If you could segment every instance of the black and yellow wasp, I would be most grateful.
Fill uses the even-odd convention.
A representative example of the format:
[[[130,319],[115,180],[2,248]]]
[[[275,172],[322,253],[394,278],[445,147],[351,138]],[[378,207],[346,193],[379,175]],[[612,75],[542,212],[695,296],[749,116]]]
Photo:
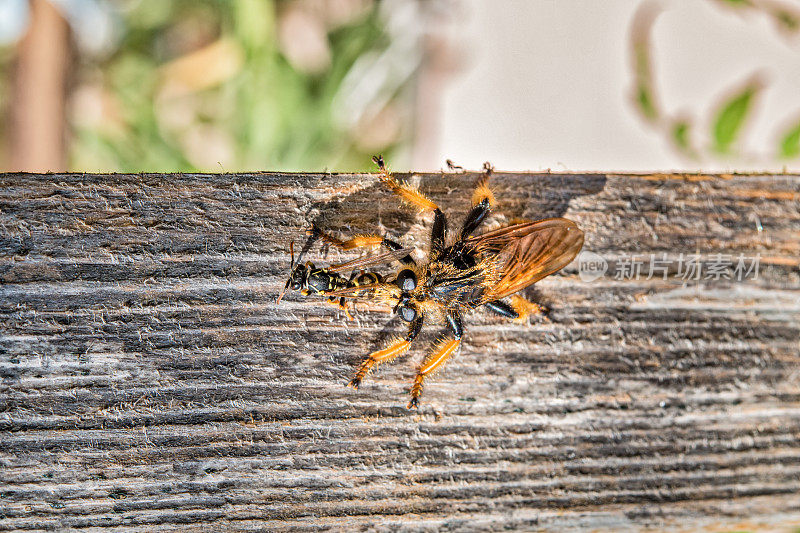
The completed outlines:
[[[387,346],[370,354],[360,365],[349,385],[356,389],[374,365],[388,361],[405,352],[427,321],[445,323],[453,337],[440,342],[419,368],[412,386],[409,408],[418,408],[425,378],[442,366],[460,345],[464,333],[463,314],[482,306],[504,317],[519,319],[542,312],[542,307],[515,294],[526,287],[559,270],[571,262],[581,249],[584,241],[583,233],[574,222],[563,218],[553,218],[519,223],[477,235],[473,235],[495,205],[495,199],[487,184],[493,169],[487,164],[473,195],[473,205],[454,240],[448,240],[447,218],[437,205],[414,187],[397,181],[387,169],[382,158],[374,157],[382,182],[405,202],[424,212],[432,212],[434,217],[427,262],[419,264],[410,255],[410,249],[380,235],[360,235],[346,241],[338,240],[314,226],[309,232],[344,250],[382,246],[390,250],[385,254],[360,259],[334,267],[318,268],[311,263],[294,265],[293,252],[291,272],[278,302],[289,288],[308,294],[319,294],[346,309],[347,298],[365,297],[388,306],[409,324],[407,334],[394,340]],[[394,259],[402,265],[395,275],[386,278],[373,272],[355,274],[356,269]],[[338,272],[353,270],[349,280]]]

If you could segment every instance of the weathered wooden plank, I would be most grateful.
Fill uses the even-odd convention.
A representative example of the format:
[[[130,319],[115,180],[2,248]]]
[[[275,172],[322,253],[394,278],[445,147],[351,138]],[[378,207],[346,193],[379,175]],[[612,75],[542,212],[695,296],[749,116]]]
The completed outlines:
[[[568,216],[587,231],[586,249],[602,255],[612,272],[636,254],[648,263],[650,253],[673,261],[668,277],[580,280],[576,264],[539,283],[533,294],[552,308],[551,321],[516,324],[479,312],[468,317],[464,349],[429,385],[419,414],[404,409],[413,366],[440,331],[429,327],[406,360],[382,368],[357,391],[343,387],[361,357],[402,326],[364,305],[349,323],[334,308],[290,294],[279,308],[273,302],[287,275],[289,240],[299,243],[309,222],[351,233],[382,230],[423,249],[430,222],[405,209],[369,175],[267,173],[227,175],[0,175],[0,462],[0,530],[77,529],[251,530],[373,528],[420,530],[623,528],[789,529],[800,525],[800,177],[792,175],[723,175],[498,174],[492,179],[500,206],[489,225],[524,217]],[[758,278],[684,280],[673,267],[698,251],[709,269],[715,254],[761,256]],[[466,211],[475,174],[410,176],[457,221]],[[313,248],[305,257],[323,263],[354,257]]]

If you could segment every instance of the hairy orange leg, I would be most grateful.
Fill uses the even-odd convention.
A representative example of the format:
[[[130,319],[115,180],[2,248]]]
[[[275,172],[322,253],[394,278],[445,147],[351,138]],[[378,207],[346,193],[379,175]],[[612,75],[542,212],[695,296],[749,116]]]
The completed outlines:
[[[423,212],[434,212],[434,221],[431,233],[431,258],[435,258],[445,248],[445,238],[447,231],[447,222],[445,216],[436,203],[428,198],[416,188],[408,184],[397,181],[387,169],[381,156],[377,156],[372,159],[378,166],[380,179],[397,195],[404,201],[416,207]]]
[[[405,183],[398,182],[391,174],[384,164],[382,157],[378,156],[373,159],[378,166],[380,179],[397,195],[403,200],[423,211],[437,211],[439,208],[435,203],[414,187]]]
[[[350,239],[346,240],[339,239],[325,232],[313,224],[307,231],[307,234],[318,237],[324,242],[343,250],[350,250],[360,248],[373,248],[381,245],[390,250],[400,250],[402,245],[391,239],[375,234],[367,234],[357,235]],[[402,263],[407,264],[414,264],[414,260],[410,254],[397,259]]]
[[[484,165],[484,174],[478,182],[472,197],[472,202],[473,206],[477,206],[485,199],[488,203],[490,208],[494,208],[496,205],[496,201],[493,193],[489,187],[488,184],[489,179],[493,173],[494,169],[487,161]]]
[[[361,364],[358,369],[355,376],[347,386],[357,389],[364,378],[375,364],[392,360],[407,350],[411,342],[405,339],[397,339],[385,348],[371,353]]]
[[[428,357],[418,371],[411,389],[411,399],[408,405],[408,409],[418,408],[419,404],[419,399],[422,394],[423,385],[425,378],[446,362],[461,343],[461,339],[452,339],[441,344],[437,350]]]
[[[539,304],[530,301],[518,295],[514,295],[509,298],[509,302],[512,307],[518,314],[518,318],[514,319],[516,321],[522,322],[531,316],[540,315],[547,319],[546,314],[548,310],[547,308]]]
[[[320,238],[326,243],[335,246],[343,250],[350,250],[359,248],[380,246],[384,241],[384,237],[375,234],[359,235],[347,240],[341,240],[323,231],[314,224],[306,233]]]

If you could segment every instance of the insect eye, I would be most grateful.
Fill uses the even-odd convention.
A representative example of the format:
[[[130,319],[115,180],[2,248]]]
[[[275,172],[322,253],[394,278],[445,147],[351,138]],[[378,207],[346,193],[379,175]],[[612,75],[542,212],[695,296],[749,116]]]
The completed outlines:
[[[417,313],[415,309],[407,306],[400,307],[400,315],[403,320],[407,322],[413,321],[416,317]]]
[[[403,269],[398,275],[396,281],[397,286],[402,290],[408,292],[412,291],[416,288],[417,284],[417,278],[415,274],[412,270],[408,269]]]

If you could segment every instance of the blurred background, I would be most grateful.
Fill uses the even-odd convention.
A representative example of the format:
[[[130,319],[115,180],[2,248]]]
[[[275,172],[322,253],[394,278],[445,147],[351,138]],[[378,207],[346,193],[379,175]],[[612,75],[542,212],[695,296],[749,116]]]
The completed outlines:
[[[605,0],[515,0],[501,3],[479,0],[0,0],[0,171],[170,172],[175,171],[227,172],[265,170],[372,170],[371,155],[383,152],[394,169],[439,170],[447,159],[476,170],[486,159],[502,170],[618,170],[789,171],[800,168],[800,5],[797,0]]]

